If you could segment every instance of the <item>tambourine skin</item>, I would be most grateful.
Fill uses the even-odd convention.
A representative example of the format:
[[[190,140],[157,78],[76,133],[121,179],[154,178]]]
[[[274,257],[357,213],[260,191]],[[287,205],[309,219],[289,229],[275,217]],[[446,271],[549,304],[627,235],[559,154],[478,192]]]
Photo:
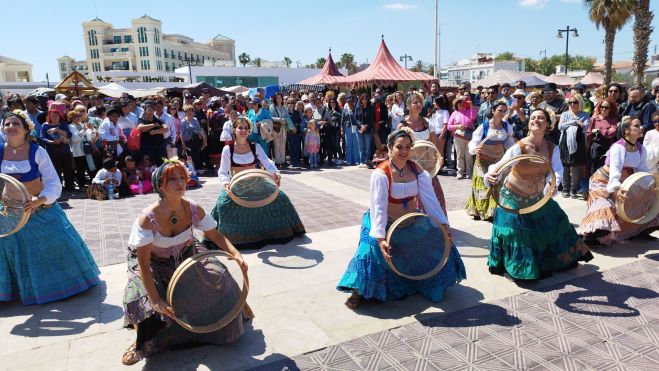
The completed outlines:
[[[431,177],[434,177],[440,170],[442,159],[441,155],[436,147],[432,142],[424,140],[419,140],[414,142],[411,152],[410,159],[416,162],[421,168],[429,173]]]
[[[515,162],[523,160],[530,160],[544,162],[551,171],[551,179],[548,191],[543,197],[534,204],[530,206],[518,209],[509,208],[500,204],[499,197],[500,187],[490,187],[490,191],[498,207],[508,212],[516,214],[528,214],[537,211],[551,199],[556,188],[557,179],[550,162],[542,156],[526,154],[516,156],[504,162],[497,168],[493,174],[498,178],[503,173],[505,169]]]
[[[271,178],[272,174],[265,170],[259,169],[252,169],[248,170],[242,171],[235,175],[231,180],[228,194],[231,199],[237,204],[243,207],[250,208],[257,208],[265,206],[269,204],[274,201],[277,197],[280,191],[279,187],[276,187],[272,194],[267,197],[260,200],[254,201],[246,200],[241,198],[236,195],[231,191],[234,184],[235,184],[241,180],[249,177],[260,176]]]
[[[207,333],[219,330],[225,327],[239,315],[245,305],[249,289],[249,283],[247,274],[241,270],[243,277],[243,285],[241,294],[231,311],[221,318],[215,323],[203,326],[193,326],[186,322],[176,315],[174,319],[179,325],[189,331],[197,333]],[[179,279],[188,268],[205,258],[216,256],[223,256],[231,259],[231,255],[223,251],[217,250],[198,253],[186,259],[175,271],[168,285],[166,299],[168,304],[176,311],[176,309],[173,305],[173,296],[176,285]]]
[[[629,192],[635,182],[644,177],[653,177],[654,181],[654,203],[648,211],[641,217],[637,218],[633,218],[628,215],[625,209],[625,205],[617,200],[615,203],[617,212],[620,217],[627,222],[635,224],[644,224],[653,220],[659,212],[659,178],[655,175],[645,172],[639,172],[631,175],[623,182],[620,189],[628,192],[628,199],[626,202],[634,203],[636,200],[630,199]]]
[[[5,184],[5,186],[9,185],[15,189],[22,200],[16,200],[16,206],[11,206],[3,205],[3,207],[19,209],[23,211],[21,217],[13,228],[4,234],[0,234],[0,238],[6,237],[11,235],[21,230],[25,226],[31,214],[23,209],[25,203],[32,198],[29,192],[25,186],[21,182],[10,176],[5,174],[0,173],[0,178]],[[0,213],[0,218],[4,218],[1,212]]]
[[[450,254],[452,244],[447,227],[440,222],[435,218],[426,214],[418,212],[412,212],[404,215],[397,219],[390,227],[386,235],[386,240],[391,248],[392,236],[398,226],[412,220],[412,218],[420,216],[428,217],[436,227],[441,229],[444,237],[444,243],[445,249],[443,255],[438,264],[438,265],[428,272],[420,275],[410,275],[400,272],[399,270],[391,260],[386,260],[391,269],[399,276],[412,280],[424,280],[430,278],[440,272],[447,262]]]

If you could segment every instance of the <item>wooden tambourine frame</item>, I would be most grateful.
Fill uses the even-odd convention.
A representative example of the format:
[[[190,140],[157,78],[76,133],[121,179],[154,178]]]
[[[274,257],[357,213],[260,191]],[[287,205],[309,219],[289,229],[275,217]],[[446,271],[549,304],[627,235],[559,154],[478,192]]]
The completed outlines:
[[[515,162],[523,160],[530,160],[543,162],[547,165],[551,172],[551,177],[550,186],[547,193],[539,201],[532,205],[521,209],[514,209],[506,207],[500,204],[499,197],[499,189],[502,187],[490,186],[490,191],[498,207],[508,212],[516,214],[528,214],[538,210],[543,206],[551,199],[556,188],[556,183],[557,181],[556,176],[550,163],[544,157],[536,155],[525,154],[523,155],[516,156],[506,161],[499,166],[493,174],[498,178],[505,169]]]
[[[479,144],[482,150],[482,146],[488,141],[499,136],[498,133],[491,133],[482,140]],[[478,159],[477,163],[481,170],[482,170],[483,174],[487,173],[488,169],[484,169],[481,164],[480,161],[480,156],[476,154],[476,158]],[[501,141],[502,146],[504,144],[505,138],[504,141]],[[498,159],[494,161],[498,161],[500,159]],[[507,139],[507,134],[506,137]],[[505,149],[504,152],[505,154]]]
[[[13,187],[19,191],[24,197],[24,202],[20,202],[20,207],[14,206],[3,205],[4,208],[9,208],[18,209],[22,210],[22,215],[18,222],[13,229],[3,234],[0,234],[0,238],[6,237],[11,235],[17,232],[23,228],[27,222],[30,216],[30,213],[24,210],[24,203],[28,201],[32,198],[26,187],[19,181],[12,177],[8,175],[0,173],[0,177],[5,183],[5,187]],[[0,218],[4,217],[3,212],[0,212]]]
[[[248,169],[240,172],[234,176],[231,180],[228,194],[231,199],[237,204],[243,207],[250,208],[257,208],[265,206],[269,204],[275,200],[280,192],[279,187],[270,195],[262,200],[254,201],[250,201],[242,199],[234,194],[233,194],[231,190],[234,184],[240,180],[251,177],[267,177],[272,179],[272,175],[267,171],[260,169]]]
[[[241,294],[231,311],[221,318],[216,322],[212,324],[201,326],[193,326],[182,320],[175,315],[174,320],[184,328],[189,331],[197,333],[208,333],[222,329],[238,316],[245,306],[249,288],[249,283],[247,274],[241,269],[243,276],[243,285]],[[175,271],[168,286],[166,298],[169,305],[173,307],[172,302],[172,295],[177,282],[185,271],[190,267],[197,263],[202,259],[214,256],[223,256],[232,259],[231,255],[223,251],[216,250],[198,253],[193,256],[186,259]]]
[[[424,140],[419,140],[414,142],[411,151],[414,157],[413,160],[424,170],[428,172],[431,177],[436,176],[439,172],[441,168],[442,162],[442,156],[438,149],[432,142]],[[420,150],[418,149],[422,149],[426,151],[430,151],[434,150],[437,155],[437,160],[434,167],[430,168],[426,165],[425,167],[418,159],[418,156],[416,150]]]
[[[655,203],[648,213],[642,217],[637,219],[633,219],[627,215],[622,204],[616,200],[616,210],[619,216],[624,220],[630,223],[637,224],[644,224],[649,222],[654,219],[659,212],[659,177],[653,175],[647,172],[639,172],[633,174],[626,178],[622,184],[620,190],[629,191],[634,182],[643,177],[648,176],[653,177],[655,181],[654,190],[655,188]]]
[[[436,218],[426,214],[418,212],[414,212],[403,215],[394,222],[389,229],[386,235],[386,241],[391,247],[391,237],[398,226],[410,221],[413,217],[424,216],[430,218],[433,224],[442,230],[444,237],[445,249],[444,254],[437,266],[427,273],[420,275],[409,275],[401,273],[395,266],[391,260],[385,259],[393,271],[400,276],[412,280],[422,280],[427,279],[439,273],[446,263],[450,254],[452,244],[447,227],[439,222]]]

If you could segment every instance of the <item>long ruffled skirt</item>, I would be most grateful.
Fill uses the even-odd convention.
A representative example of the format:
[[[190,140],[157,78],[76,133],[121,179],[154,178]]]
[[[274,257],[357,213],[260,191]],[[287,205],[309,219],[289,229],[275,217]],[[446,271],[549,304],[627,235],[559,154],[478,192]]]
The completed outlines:
[[[100,283],[99,271],[87,246],[57,203],[47,208],[41,208],[31,215],[25,226],[16,233],[0,239],[0,301],[9,301],[19,297],[23,305],[41,304],[70,297]]]
[[[377,240],[368,235],[371,228],[370,217],[370,211],[366,211],[362,220],[359,243],[357,250],[350,262],[346,271],[338,284],[337,289],[341,291],[351,291],[356,289],[360,295],[367,299],[373,298],[382,301],[400,299],[419,293],[433,302],[442,301],[445,290],[466,278],[465,267],[455,245],[451,246],[450,256],[446,264],[440,272],[428,279],[415,281],[401,277],[391,270],[380,250]]]
[[[486,170],[489,165],[493,163],[477,159],[473,167],[472,180],[472,185],[471,194],[468,199],[465,209],[470,216],[478,217],[482,220],[491,220],[494,214],[496,203],[490,192],[488,187],[485,186],[484,179],[484,174],[480,167],[483,166]],[[498,183],[495,187],[501,187]]]
[[[590,178],[589,194],[588,198],[586,214],[582,220],[578,229],[578,233],[588,240],[598,240],[599,243],[606,245],[625,240],[638,235],[647,230],[655,229],[659,227],[659,215],[650,222],[643,224],[635,224],[627,222],[618,216],[616,209],[614,200],[606,189],[609,179],[608,175],[603,169],[599,169]]]
[[[221,192],[215,207],[210,214],[218,223],[218,231],[228,238],[231,243],[237,248],[259,248],[268,244],[284,244],[292,240],[295,236],[306,234],[305,229],[296,210],[284,192],[280,191],[276,199],[268,205],[258,208],[246,208],[235,203],[228,195],[227,191],[223,189]]]
[[[544,278],[555,272],[568,269],[579,261],[590,261],[593,257],[585,243],[581,240],[566,214],[555,200],[551,199],[536,212],[521,215],[508,212],[500,208],[496,209],[494,213],[492,233],[488,263],[490,272],[494,274],[502,274],[506,271],[513,279],[530,280]],[[515,207],[520,202],[511,191],[503,187],[500,196],[500,203],[509,207]]]

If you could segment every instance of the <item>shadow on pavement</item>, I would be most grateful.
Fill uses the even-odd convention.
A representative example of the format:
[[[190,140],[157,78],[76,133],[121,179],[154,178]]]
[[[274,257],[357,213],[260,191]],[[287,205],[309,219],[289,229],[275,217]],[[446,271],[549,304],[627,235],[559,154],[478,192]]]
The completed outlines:
[[[313,241],[306,235],[301,238],[295,240],[296,245],[277,245],[272,249],[265,251],[258,252],[257,256],[266,264],[276,268],[291,269],[307,269],[319,265],[324,259],[324,255],[322,251],[308,248],[300,245],[307,245]]]
[[[638,257],[651,250],[656,250],[659,244],[659,240],[655,239],[654,240],[648,239],[638,238],[613,244],[609,246],[597,247],[591,249],[598,254],[611,257]],[[657,235],[656,231],[654,235]]]
[[[466,254],[461,251],[460,254],[461,257],[486,257],[489,255],[490,243],[490,239],[487,239],[475,236],[465,231],[455,229],[451,228],[451,234],[453,241],[460,251],[460,247],[471,247],[480,248],[486,250],[483,254]]]
[[[418,318],[422,316],[416,316],[420,324],[426,327],[447,327],[451,328],[464,327],[473,327],[495,325],[509,327],[521,324],[523,322],[517,317],[509,314],[505,308],[493,304],[483,303],[473,307],[447,314],[435,315],[430,318]]]
[[[117,306],[104,303],[106,295],[106,284],[104,280],[100,284],[70,298],[59,301],[41,305],[23,306],[18,302],[14,302],[10,305],[15,307],[3,311],[3,317],[31,315],[22,323],[15,325],[10,332],[10,334],[29,337],[62,336],[84,333],[90,326],[96,323],[106,324],[115,321],[123,316],[123,308]]]

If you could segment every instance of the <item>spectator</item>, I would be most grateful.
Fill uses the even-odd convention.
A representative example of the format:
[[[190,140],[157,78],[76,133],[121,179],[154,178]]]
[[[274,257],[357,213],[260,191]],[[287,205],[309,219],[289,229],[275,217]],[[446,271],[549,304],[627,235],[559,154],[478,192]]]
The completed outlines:
[[[163,163],[163,159],[166,159],[166,145],[164,135],[169,132],[169,128],[160,119],[155,116],[155,110],[153,105],[147,104],[144,108],[144,114],[138,121],[137,128],[141,131],[140,142],[140,155],[149,155],[158,166]]]
[[[275,166],[279,169],[287,166],[286,161],[286,155],[287,133],[289,129],[289,122],[292,127],[292,122],[288,114],[288,110],[284,103],[283,95],[279,92],[278,92],[273,96],[272,103],[269,108],[273,122],[274,138],[273,142]]]
[[[591,118],[591,122],[586,132],[587,145],[590,162],[590,176],[595,171],[604,165],[607,152],[616,139],[617,127],[619,122],[618,107],[614,99],[610,98],[606,98],[598,103]]]
[[[91,180],[94,176],[95,165],[91,153],[91,143],[86,134],[86,129],[82,122],[85,110],[82,112],[75,110],[69,111],[67,116],[69,123],[69,131],[71,132],[70,147],[74,162],[74,168],[76,180],[79,189],[82,190],[87,184],[85,175],[85,171]]]
[[[436,98],[440,96],[439,87],[439,83],[433,82],[430,87],[430,93],[424,102],[424,106],[421,114],[424,117],[430,118],[434,111],[434,102]],[[386,145],[386,136],[385,140],[381,142]],[[379,149],[382,146],[378,146]]]
[[[118,169],[115,160],[110,158],[104,160],[102,169],[98,171],[92,182],[92,186],[88,190],[88,195],[92,198],[98,200],[104,200],[118,198],[119,194],[119,187],[122,178],[121,173]]]
[[[398,127],[400,123],[404,118],[406,110],[403,93],[400,91],[396,91],[394,94],[394,104],[389,112],[392,122],[392,130]]]
[[[365,93],[362,94],[355,110],[355,116],[357,120],[359,128],[357,133],[359,146],[360,158],[360,163],[359,167],[364,168],[368,167],[367,162],[370,163],[372,156],[373,135],[374,125],[374,116],[373,107],[370,102],[368,97]]]
[[[444,158],[444,164],[446,161],[447,156],[446,153],[446,143],[449,131],[448,130],[448,122],[450,115],[448,108],[449,103],[444,95],[439,95],[434,99],[433,106],[429,122],[429,127],[431,134],[437,136],[438,149],[440,153]]]
[[[23,112],[27,115],[34,125],[34,129],[33,129],[31,134],[35,137],[39,136],[41,125],[40,120],[44,120],[39,117],[43,115],[43,112],[38,109],[39,105],[38,99],[34,96],[28,96],[25,100],[26,110]]]
[[[105,108],[103,104],[103,100],[100,96],[96,95],[92,95],[90,98],[90,103],[92,106],[88,111],[88,115],[91,117],[98,117],[98,109],[101,108]]]
[[[511,107],[514,101],[511,90],[511,86],[509,83],[505,83],[501,85],[501,92],[503,101],[506,103],[507,107]]]
[[[659,174],[659,110],[653,113],[652,118],[652,122],[654,126],[654,130],[651,130],[646,133],[644,138],[643,145],[647,152],[647,164],[650,172],[654,174]]]
[[[308,121],[305,136],[305,151],[309,157],[309,168],[318,168],[318,155],[320,148],[320,134],[318,129],[316,125],[316,121],[312,119]]]
[[[374,138],[375,148],[381,148],[383,144],[387,144],[387,135],[392,132],[391,123],[391,119],[389,118],[387,106],[385,103],[385,97],[382,96],[381,92],[376,92],[373,105],[374,115],[374,122],[375,126],[374,131]]]
[[[206,146],[205,137],[202,132],[202,128],[197,119],[194,115],[195,111],[194,106],[189,105],[183,107],[186,115],[181,124],[182,152],[185,153],[189,151],[192,161],[196,168],[202,168],[201,150]]]
[[[119,105],[122,114],[120,118],[118,119],[117,124],[122,132],[124,137],[128,138],[133,128],[137,126],[139,119],[137,115],[131,111],[132,104],[126,100],[119,101]]]
[[[477,120],[474,125],[473,129],[479,126],[486,120],[491,116],[492,107],[498,99],[498,86],[491,86],[487,88],[486,97],[487,101],[482,102],[478,110],[477,116]],[[454,102],[454,107],[456,107]],[[468,173],[471,174],[471,171]]]
[[[294,167],[300,167],[302,158],[301,146],[302,140],[301,136],[303,135],[302,124],[304,113],[304,104],[300,101],[296,102],[290,98],[287,104],[289,112],[289,116],[293,123],[293,128],[287,135],[287,139],[291,164]]]
[[[579,187],[580,181],[583,175],[583,167],[587,161],[586,153],[585,138],[589,123],[590,118],[588,114],[583,111],[584,104],[582,95],[577,93],[570,97],[567,102],[569,106],[569,110],[561,114],[558,129],[560,133],[559,145],[561,161],[563,165],[563,197],[579,198]],[[583,197],[587,198],[587,192],[584,192]]]
[[[539,104],[538,107],[547,111],[552,111],[555,117],[560,117],[560,115],[568,110],[568,106],[563,100],[561,95],[558,94],[556,83],[546,83],[543,92],[544,101]],[[551,122],[549,127],[546,132],[547,140],[548,140],[558,146],[559,143],[560,132],[555,122]]]
[[[626,107],[627,103],[624,98],[623,88],[620,84],[616,83],[610,83],[607,89],[608,97],[614,100],[618,106],[619,110],[619,114],[622,114]]]
[[[528,120],[530,113],[529,107],[525,101],[526,96],[522,89],[517,89],[512,95],[513,100],[503,120],[511,125],[512,130],[515,140],[519,140],[527,136],[528,130]]]
[[[634,86],[629,89],[629,101],[621,116],[627,116],[639,118],[644,133],[654,129],[652,122],[652,114],[657,110],[656,106],[650,97],[645,94],[645,89],[641,86]]]
[[[113,108],[108,111],[106,119],[100,124],[98,131],[99,136],[103,144],[103,149],[105,154],[116,159],[123,153],[123,148],[122,146],[127,140],[123,132],[118,125],[118,121],[121,116],[122,112],[119,108]]]
[[[578,93],[584,96],[584,112],[589,113],[587,114],[592,115],[594,110],[594,106],[592,102],[588,99],[585,98],[586,89],[585,85],[581,83],[576,83],[571,89],[570,93],[573,95]]]
[[[345,138],[344,140],[345,150],[345,163],[352,166],[361,163],[359,148],[359,140],[357,136],[358,126],[358,122],[355,111],[355,99],[351,96],[349,96],[342,112],[341,125],[343,129]]]
[[[206,141],[210,163],[212,164],[215,172],[219,169],[221,158],[221,153],[223,146],[222,134],[225,123],[228,121],[228,117],[233,108],[227,103],[226,105],[226,109],[222,109],[222,100],[215,100],[211,99],[212,103],[208,111],[209,131]]]
[[[479,115],[471,104],[470,94],[465,94],[456,98],[453,103],[454,110],[449,118],[448,125],[448,130],[453,134],[454,140],[454,144],[456,151],[457,173],[457,179],[466,179],[470,177],[473,171],[473,159],[468,150],[468,144],[472,137],[476,120]],[[488,97],[494,94],[496,97],[496,91],[490,88],[488,93]],[[491,100],[482,104],[491,103]]]
[[[326,158],[328,163],[333,164],[331,149],[331,139],[329,133],[331,130],[330,126],[331,122],[330,110],[324,105],[320,97],[316,97],[314,101],[313,110],[313,116],[318,133],[320,137],[320,145],[318,157],[318,164],[324,164]]]
[[[165,141],[167,158],[171,158],[176,156],[177,152],[176,148],[175,143],[177,136],[176,127],[173,116],[166,112],[164,108],[164,104],[162,99],[157,99],[154,104],[155,116],[159,118],[168,128],[168,132],[164,136]]]
[[[273,139],[273,122],[269,110],[263,109],[262,106],[262,100],[256,96],[250,103],[251,109],[247,112],[247,116],[253,124],[252,131],[249,136],[248,140],[252,142],[257,143],[261,146],[264,151],[264,153],[269,154],[269,144]]]
[[[69,143],[71,136],[68,124],[64,121],[59,109],[55,104],[51,104],[47,116],[46,122],[42,125],[40,133],[39,140],[46,149],[52,161],[60,180],[64,179],[64,190],[71,192],[75,192],[74,184],[73,159]]]

